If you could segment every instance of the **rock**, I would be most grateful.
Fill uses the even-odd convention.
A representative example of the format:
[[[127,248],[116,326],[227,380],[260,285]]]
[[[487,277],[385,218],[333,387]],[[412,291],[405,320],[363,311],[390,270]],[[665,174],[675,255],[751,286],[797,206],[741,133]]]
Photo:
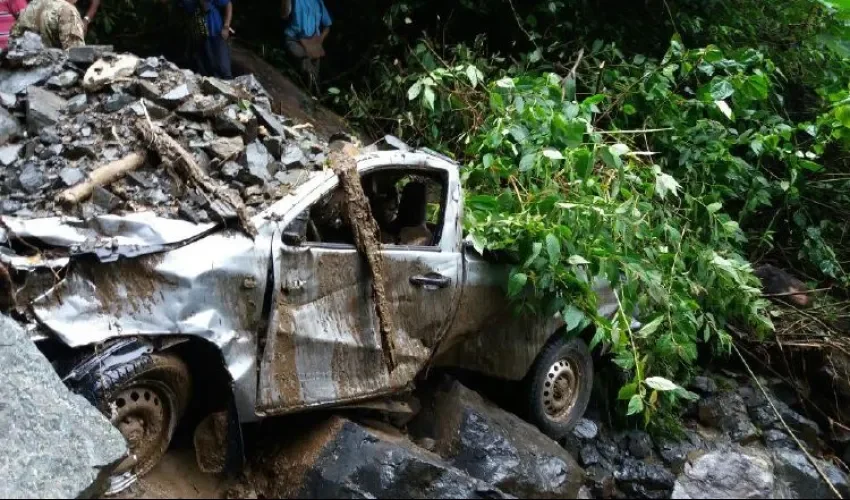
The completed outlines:
[[[591,420],[582,418],[573,430],[573,434],[580,439],[585,440],[593,440],[599,435],[599,426]]]
[[[21,135],[22,129],[17,119],[12,116],[6,109],[0,107],[0,145],[4,145],[11,139]]]
[[[242,75],[237,77],[232,80],[233,84],[234,84],[246,91],[256,99],[256,96],[268,96],[268,93],[260,82],[256,78],[252,73],[247,75]]]
[[[96,205],[108,212],[110,212],[116,208],[121,204],[121,199],[116,196],[106,189],[98,186],[94,190],[92,194],[91,201]]]
[[[158,72],[149,70],[147,71],[141,72],[139,75],[140,78],[150,79],[151,80],[155,80],[159,78],[160,74]]]
[[[739,391],[747,405],[751,419],[759,428],[785,431],[780,421],[777,411],[788,426],[797,433],[798,437],[805,442],[813,449],[817,449],[821,446],[820,439],[822,433],[817,423],[801,415],[792,409],[788,404],[781,400],[772,392],[768,392],[773,405],[768,402],[761,390],[755,384],[741,387]]]
[[[203,215],[199,212],[203,212],[203,211],[197,211],[189,204],[185,202],[181,202],[178,207],[178,215],[182,218],[190,222],[197,224],[202,223],[208,221],[205,211]]]
[[[50,66],[41,66],[26,70],[16,70],[4,69],[0,70],[0,92],[16,95],[35,85],[42,83],[54,75],[54,68]]]
[[[486,401],[479,395],[455,381],[449,381],[423,401],[423,410],[410,425],[413,435],[432,438],[436,443],[436,451],[452,465],[468,474],[518,497],[531,498],[553,497],[575,498],[584,480],[584,472],[566,451],[530,424]]]
[[[38,133],[41,129],[55,124],[59,121],[61,111],[66,107],[66,101],[62,98],[51,92],[32,86],[27,91],[27,128],[30,133]]]
[[[255,105],[253,105],[252,108],[259,119],[260,123],[274,136],[285,137],[285,129],[282,123],[266,108]]]
[[[648,458],[652,455],[653,449],[653,443],[651,438],[646,432],[638,431],[634,431],[629,434],[629,451],[633,457],[640,459]]]
[[[97,158],[98,152],[93,141],[89,140],[85,142],[81,141],[76,141],[68,145],[64,150],[64,156],[70,160],[77,160],[84,157]]]
[[[233,137],[231,138],[218,138],[209,146],[210,152],[216,157],[222,160],[232,159],[238,157],[244,148],[244,144],[241,137]]]
[[[128,94],[122,93],[111,94],[104,102],[103,105],[104,110],[109,113],[115,112],[120,110],[131,103],[135,101],[134,97]]]
[[[694,431],[685,430],[686,438],[681,440],[661,439],[658,443],[657,449],[662,459],[671,469],[674,473],[678,473],[682,471],[690,456],[699,451],[708,451],[706,445]]]
[[[26,163],[18,178],[18,182],[23,190],[30,194],[35,194],[41,189],[45,182],[45,180],[41,171],[34,163]]]
[[[642,461],[627,458],[623,463],[614,473],[618,488],[628,495],[646,498],[668,498],[671,490],[673,489],[676,478],[672,473],[662,466],[657,464],[648,464]]]
[[[787,488],[791,498],[836,498],[833,492],[804,454],[799,451],[791,449],[774,450],[774,460],[776,481],[782,484]],[[818,465],[843,498],[850,498],[850,486],[847,475],[834,465],[818,459]]]
[[[55,127],[47,127],[42,129],[39,133],[39,138],[42,143],[47,145],[62,144],[62,138],[58,134]]]
[[[239,121],[236,111],[229,108],[216,115],[214,126],[216,132],[223,135],[230,136],[243,135],[246,131],[245,125]]]
[[[69,113],[75,114],[79,113],[83,111],[87,108],[88,104],[88,98],[86,94],[79,94],[67,100],[66,108]]]
[[[66,167],[60,171],[59,175],[65,187],[70,187],[77,184],[81,182],[85,179],[85,176],[79,168]]]
[[[160,96],[159,103],[169,109],[173,109],[178,107],[186,101],[190,97],[191,93],[187,84],[181,84],[171,89]],[[144,97],[150,97],[149,95]]]
[[[47,80],[47,85],[56,88],[64,89],[72,86],[77,83],[79,79],[79,75],[74,71],[68,70],[54,76]]]
[[[276,159],[280,160],[282,157],[285,143],[282,137],[267,137],[262,140],[264,145],[272,156]]]
[[[8,93],[4,92],[0,92],[0,103],[6,110],[11,110],[17,107],[17,97],[13,94]]]
[[[18,325],[6,316],[0,316],[0,367],[0,421],[17,425],[5,425],[3,433],[3,445],[0,450],[0,495],[4,498],[79,498],[97,496],[105,487],[105,479],[126,454],[125,440],[117,429],[81,396],[75,395],[68,390],[47,360]]]
[[[788,295],[777,297],[778,299],[789,302],[799,307],[806,307],[810,305],[811,299],[807,293],[809,289],[806,284],[785,271],[768,264],[755,268],[754,273],[761,281],[765,294],[770,295],[788,294],[794,292],[794,295]]]
[[[142,98],[131,105],[131,110],[137,117],[145,117],[145,110],[152,120],[161,120],[167,117],[170,112],[165,108],[145,98]]]
[[[201,87],[203,91],[209,94],[215,94],[224,96],[229,102],[236,102],[240,100],[250,100],[252,96],[240,88],[232,86],[225,82],[219,79],[211,77],[202,78]]]
[[[204,95],[193,95],[177,108],[177,112],[189,118],[200,121],[216,115],[223,110],[227,103],[225,98],[219,95],[210,96]]]
[[[22,206],[20,202],[15,200],[4,199],[0,201],[0,214],[7,215],[13,214],[19,211]]]
[[[305,168],[307,163],[306,155],[304,153],[296,144],[288,144],[285,149],[281,158],[281,161],[287,169],[292,169]]]
[[[228,161],[224,163],[221,169],[221,173],[224,178],[230,179],[234,179],[238,176],[241,171],[243,167],[237,163],[233,161]]]
[[[8,46],[8,51],[6,57],[18,61],[22,60],[27,56],[37,55],[45,49],[41,36],[36,33],[27,30],[22,36],[9,41]]]
[[[9,145],[0,147],[0,164],[7,167],[11,165],[20,158],[20,153],[24,146],[20,144],[13,145]]]
[[[113,52],[114,48],[110,45],[86,45],[84,46],[70,48],[68,51],[68,60],[79,65],[88,65],[92,64],[106,54]]]
[[[689,386],[689,388],[697,392],[705,395],[709,395],[714,394],[718,391],[718,387],[716,382],[712,379],[708,377],[702,376],[696,376],[692,381]]]
[[[247,146],[240,162],[246,167],[242,172],[239,179],[250,184],[258,184],[268,182],[272,177],[272,173],[268,167],[273,161],[272,157],[261,143],[255,141]]]
[[[594,444],[590,443],[582,447],[579,454],[582,465],[586,467],[602,463],[603,459],[597,448]]]
[[[140,58],[130,54],[122,54],[115,56],[109,56],[99,59],[90,66],[83,77],[83,88],[89,92],[96,91],[123,78],[131,77],[134,73]]]
[[[672,495],[673,499],[733,498],[750,499],[759,499],[772,498],[775,490],[774,469],[771,458],[759,450],[735,448],[730,450],[707,453],[686,466],[685,470],[676,480]]]
[[[741,396],[733,392],[727,392],[709,397],[700,401],[698,408],[700,421],[705,425],[728,432],[733,440],[739,442],[748,442],[758,437],[758,430],[748,416],[747,408]]]
[[[266,444],[267,449],[261,450],[254,466],[250,470],[250,483],[256,485],[258,497],[268,498],[509,498],[504,493],[493,486],[471,477],[402,437],[371,429],[338,416],[305,429]]]

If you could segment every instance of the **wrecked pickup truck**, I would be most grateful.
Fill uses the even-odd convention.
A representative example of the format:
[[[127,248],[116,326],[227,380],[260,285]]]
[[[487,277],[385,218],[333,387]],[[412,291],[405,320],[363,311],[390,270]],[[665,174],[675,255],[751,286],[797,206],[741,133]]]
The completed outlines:
[[[385,362],[368,269],[337,206],[342,184],[331,170],[306,171],[295,189],[252,219],[258,233],[254,239],[221,223],[197,224],[144,213],[98,216],[86,221],[60,218],[26,220],[5,218],[0,234],[0,258],[15,276],[19,317],[22,303],[28,312],[31,333],[69,386],[97,405],[123,433],[133,451],[112,477],[112,492],[119,491],[153,468],[167,449],[179,419],[188,409],[227,410],[228,466],[242,464],[241,423],[324,407],[350,407],[404,393],[429,365],[451,365],[527,384],[528,418],[554,438],[564,435],[580,419],[589,401],[593,375],[592,358],[580,336],[566,336],[561,318],[515,316],[503,292],[508,268],[489,262],[463,241],[463,196],[457,164],[428,151],[381,151],[359,155],[356,168],[381,231],[384,281],[394,320],[393,341],[396,361],[392,370]],[[616,298],[605,281],[595,284],[601,314],[610,317],[617,311]],[[34,255],[26,249],[36,246],[51,250]]]

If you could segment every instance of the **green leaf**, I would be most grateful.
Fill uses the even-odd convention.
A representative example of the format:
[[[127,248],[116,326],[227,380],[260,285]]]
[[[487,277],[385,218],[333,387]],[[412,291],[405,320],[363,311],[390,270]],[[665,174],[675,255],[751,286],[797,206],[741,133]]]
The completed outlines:
[[[513,89],[515,86],[514,80],[512,78],[508,77],[504,77],[499,80],[496,83],[497,86],[502,88],[509,89]]]
[[[821,165],[816,163],[808,160],[799,160],[798,163],[801,167],[807,170],[814,172],[819,172],[825,168]]]
[[[654,319],[648,323],[642,326],[637,335],[644,338],[649,336],[656,332],[664,320],[664,316],[659,316]]]
[[[508,292],[509,296],[514,297],[518,295],[522,290],[525,286],[528,280],[528,276],[523,273],[515,273],[510,277],[508,285]]]
[[[717,212],[722,209],[722,203],[718,202],[716,202],[711,204],[706,207],[709,213],[712,214]]]
[[[583,257],[579,255],[571,255],[568,260],[569,264],[574,265],[587,265],[591,263]]]
[[[475,87],[478,85],[478,71],[476,67],[472,65],[468,65],[466,69],[466,74],[472,86]]]
[[[575,101],[576,99],[576,81],[574,77],[570,76],[565,79],[564,83],[565,95],[565,99],[570,102]]]
[[[575,329],[581,323],[584,318],[584,313],[572,305],[568,305],[563,312],[563,318],[566,324],[567,331],[571,331]]]
[[[635,107],[631,104],[626,104],[623,106],[623,110],[624,114],[629,115],[634,115],[637,111]]]
[[[638,387],[637,383],[631,383],[622,387],[619,392],[617,399],[623,401],[631,400],[630,399],[637,394]]]
[[[850,128],[850,105],[845,105],[838,107],[835,111],[836,118],[839,120],[843,127]]]
[[[520,161],[519,169],[522,173],[529,170],[534,167],[535,161],[537,156],[536,153],[531,153],[523,156]]]
[[[664,199],[668,192],[673,194],[674,196],[678,196],[678,191],[681,187],[679,183],[671,176],[660,171],[656,176],[656,192],[660,198]]]
[[[600,149],[600,154],[601,158],[606,165],[611,168],[618,168],[622,166],[622,161],[619,155],[615,155],[611,150],[611,148],[606,146]]]
[[[628,407],[627,416],[629,416],[641,413],[644,409],[644,403],[641,397],[636,394],[630,400]]]
[[[431,110],[435,110],[435,94],[433,88],[429,87],[425,87],[423,97],[427,105]]]
[[[412,85],[408,90],[407,95],[409,100],[413,100],[417,98],[420,94],[422,90],[423,86],[421,82],[422,81],[418,81]]]
[[[564,158],[563,154],[559,151],[555,149],[551,148],[547,148],[542,151],[543,156],[552,160],[563,160]]]
[[[568,121],[564,129],[566,146],[570,148],[577,148],[582,144],[585,132],[586,132],[586,123],[579,119],[574,119],[569,121]]]
[[[545,239],[547,252],[549,257],[550,264],[555,265],[560,261],[561,253],[561,247],[560,242],[556,236],[552,234],[548,234]]]
[[[542,243],[538,242],[534,242],[532,246],[532,252],[528,259],[527,259],[525,263],[525,267],[531,266],[534,261],[538,258],[541,252],[543,247]]]
[[[334,87],[330,87],[329,89],[328,87],[328,93],[332,95],[339,95],[341,92],[339,88]]]
[[[735,91],[731,83],[725,79],[715,79],[710,86],[709,92],[713,101],[720,101],[731,97]]]
[[[724,100],[718,100],[714,102],[717,107],[726,118],[730,120],[734,120],[734,115],[731,108]]]
[[[660,377],[650,377],[645,380],[645,384],[651,389],[663,392],[676,390],[680,388],[678,385],[664,378]]]

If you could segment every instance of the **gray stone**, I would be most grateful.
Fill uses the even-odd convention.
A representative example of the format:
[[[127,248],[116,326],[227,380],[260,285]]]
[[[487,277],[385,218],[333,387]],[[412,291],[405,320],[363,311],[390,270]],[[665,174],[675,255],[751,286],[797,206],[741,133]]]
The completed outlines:
[[[212,219],[219,221],[224,221],[231,220],[237,217],[237,212],[231,205],[220,200],[214,200],[205,207],[212,213]]]
[[[53,76],[55,68],[51,66],[43,66],[25,70],[17,69],[0,69],[0,92],[3,92],[14,95],[21,93],[30,87],[41,83]]]
[[[0,214],[7,215],[13,214],[17,212],[21,209],[22,205],[20,201],[8,199],[2,199],[0,202]]]
[[[774,460],[776,481],[784,486],[787,490],[788,496],[792,498],[836,498],[831,489],[802,451],[791,449],[774,450]],[[847,475],[831,463],[817,459],[818,465],[843,498],[850,498],[850,486]]]
[[[222,111],[225,107],[227,103],[226,98],[220,95],[214,95],[210,96],[204,95],[194,95],[178,107],[177,112],[182,115],[195,120],[203,120],[214,116]]]
[[[74,71],[69,70],[63,72],[48,79],[47,84],[49,86],[62,89],[70,87],[77,83],[79,79],[79,75]]]
[[[231,108],[229,108],[216,115],[214,126],[215,130],[220,134],[230,136],[243,135],[246,131],[245,125],[239,121],[236,111]]]
[[[8,110],[11,110],[17,107],[17,97],[13,94],[8,93],[4,92],[0,92],[0,105],[1,105]]]
[[[62,144],[62,139],[57,132],[55,127],[46,127],[39,132],[39,138],[42,143],[47,145],[58,144]]]
[[[76,114],[81,112],[85,110],[88,106],[88,98],[86,94],[78,94],[67,101],[66,108],[68,112],[72,114]]]
[[[64,149],[64,146],[60,144],[51,145],[45,149],[45,159],[53,158],[61,155]]]
[[[93,190],[91,199],[93,203],[108,212],[110,212],[118,207],[121,203],[121,199],[116,196],[106,189],[98,186]]]
[[[663,438],[658,441],[657,447],[658,452],[662,459],[671,469],[675,473],[681,472],[689,457],[696,452],[703,451],[709,451],[707,446],[698,435],[695,431],[685,430],[685,439],[679,440],[668,439]]]
[[[134,102],[135,98],[129,94],[121,93],[111,94],[104,102],[103,105],[104,110],[109,113],[115,112]]]
[[[603,459],[597,447],[594,444],[590,443],[583,446],[580,451],[579,454],[580,459],[583,466],[587,467],[601,463]]]
[[[11,115],[5,108],[0,108],[0,145],[6,144],[11,139],[21,135],[22,129],[18,120]]]
[[[141,98],[141,99],[132,104],[130,109],[137,117],[145,117],[145,112],[146,110],[149,117],[154,120],[161,120],[165,118],[170,114],[169,110],[145,98]]]
[[[241,100],[250,100],[251,95],[246,92],[239,87],[235,87],[219,79],[211,77],[202,78],[201,87],[205,93],[212,94],[222,95],[231,102],[235,102]]]
[[[437,452],[453,466],[472,476],[518,497],[531,498],[575,498],[584,481],[585,473],[566,451],[536,428],[514,415],[499,408],[457,382],[449,381],[422,401],[423,410],[409,426],[413,435],[435,439]]]
[[[205,222],[199,212],[194,209],[191,205],[185,202],[181,202],[178,207],[178,215],[182,218],[190,222],[197,224]]]
[[[287,169],[294,169],[306,167],[307,161],[306,155],[304,153],[296,144],[288,144],[285,149],[281,158],[281,161]]]
[[[10,57],[14,60],[21,60],[28,56],[32,56],[41,53],[45,48],[42,39],[40,35],[31,31],[25,31],[23,36],[11,39],[8,44],[8,48],[7,58]]]
[[[698,409],[700,421],[705,425],[728,432],[734,441],[743,442],[748,442],[758,437],[758,430],[748,416],[747,408],[741,396],[733,392],[726,392],[700,400]]]
[[[93,141],[89,140],[90,141],[76,141],[68,145],[63,151],[63,155],[70,160],[77,160],[84,157],[97,158],[98,154],[97,147]]]
[[[263,86],[252,73],[248,75],[242,75],[237,77],[232,80],[232,83],[240,87],[249,93],[256,100],[258,96],[263,96],[268,97],[269,95]]]
[[[633,457],[640,459],[648,458],[652,455],[653,447],[653,443],[651,438],[646,432],[638,431],[634,431],[629,434],[629,451]]]
[[[75,185],[81,182],[85,179],[85,176],[79,168],[67,167],[60,171],[59,175],[64,185],[68,187]]]
[[[238,137],[216,139],[209,147],[211,153],[216,157],[222,160],[228,160],[238,157],[244,148],[244,144],[242,138],[237,136]]]
[[[255,105],[254,104],[252,107],[261,124],[274,136],[283,137],[285,136],[285,128],[278,118],[266,108]]]
[[[235,179],[239,174],[243,168],[241,165],[233,161],[228,161],[224,163],[221,169],[221,173],[224,178],[231,179]]]
[[[7,167],[11,165],[20,158],[20,153],[24,146],[20,144],[16,144],[14,145],[9,145],[0,147],[0,164]]]
[[[250,184],[256,184],[268,182],[272,177],[272,173],[269,168],[270,163],[274,160],[265,147],[260,143],[256,141],[251,143],[247,146],[240,162],[246,167],[242,172],[239,179]]]
[[[673,488],[676,478],[669,470],[658,464],[649,464],[645,462],[633,459],[626,459],[613,474],[619,488],[630,497],[653,498],[669,498],[670,492]]]
[[[45,180],[43,175],[38,167],[33,163],[26,163],[24,166],[18,178],[18,182],[23,190],[30,194],[35,194],[43,187]]]
[[[284,151],[284,147],[285,143],[283,137],[266,137],[262,140],[264,145],[272,156],[279,160],[281,159]]]
[[[153,80],[159,78],[159,73],[156,71],[148,70],[140,73],[138,77]]]
[[[714,394],[718,391],[718,387],[716,382],[712,379],[708,377],[703,376],[699,376],[694,378],[689,386],[690,389],[703,394],[708,395]]]
[[[471,477],[402,437],[371,429],[340,417],[333,417],[329,420],[296,431],[303,438],[300,442],[289,439],[269,439],[256,461],[266,466],[251,468],[251,483],[256,484],[258,496],[268,498],[511,498],[496,487]]]
[[[91,65],[106,54],[114,51],[114,47],[110,45],[87,45],[83,46],[70,48],[68,51],[68,60],[79,65]]]
[[[35,87],[30,87],[27,91],[27,127],[29,132],[33,133],[37,133],[43,128],[56,124],[60,118],[61,112],[66,106],[66,100],[51,92]]]
[[[773,405],[768,402],[763,393],[758,387],[751,385],[742,387],[738,390],[747,406],[752,421],[760,428],[784,431],[784,427],[777,415],[777,411],[788,426],[797,433],[798,437],[814,449],[818,449],[821,445],[820,440],[822,433],[818,424],[794,411],[786,402],[781,400],[768,389],[768,393]]]
[[[769,429],[765,431],[764,430],[763,439],[766,445],[770,448],[794,448],[796,445],[795,441],[786,433],[775,429]]]
[[[178,107],[190,97],[191,93],[187,84],[181,84],[171,89],[160,96],[160,104],[161,104],[170,109]]]
[[[78,498],[96,496],[105,488],[104,480],[126,453],[125,440],[117,429],[81,396],[73,394],[68,390],[47,360],[18,325],[8,317],[0,315],[0,377],[0,421],[8,423],[4,428],[3,445],[0,450],[0,495],[4,498]]]
[[[761,450],[735,448],[730,450],[708,453],[686,465],[683,473],[677,478],[672,496],[673,499],[733,498],[750,499],[772,498],[775,492],[774,468],[771,458]]]

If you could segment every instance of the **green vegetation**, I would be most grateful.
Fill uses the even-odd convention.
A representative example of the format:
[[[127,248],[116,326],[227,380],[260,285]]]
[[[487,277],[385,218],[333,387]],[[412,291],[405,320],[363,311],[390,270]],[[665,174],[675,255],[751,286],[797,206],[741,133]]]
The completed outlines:
[[[450,15],[425,2],[396,2],[383,17],[390,35],[371,62],[369,73],[350,78],[348,89],[332,89],[328,98],[371,134],[394,132],[407,140],[441,150],[464,162],[469,236],[479,250],[502,251],[515,262],[506,289],[521,309],[560,312],[574,332],[594,322],[599,328],[593,345],[606,344],[628,379],[617,395],[626,414],[642,414],[646,423],[659,422],[691,394],[683,389],[701,353],[728,353],[734,328],[766,336],[774,327],[752,271],[752,262],[772,261],[797,270],[818,284],[848,287],[847,207],[850,172],[847,164],[850,127],[849,63],[844,57],[847,34],[840,12],[813,0],[792,0],[774,5],[757,0],[688,2],[671,0],[637,5],[614,2],[530,2],[522,7],[508,2],[463,2],[464,8],[482,18],[479,24],[502,22],[495,33],[453,31],[439,22]],[[632,332],[624,314],[611,321],[596,316],[594,298],[585,279],[586,270],[622,284],[619,298],[626,312],[639,307],[646,325]],[[425,34],[414,44],[405,34],[418,22]],[[435,15],[437,25],[420,20]]]

